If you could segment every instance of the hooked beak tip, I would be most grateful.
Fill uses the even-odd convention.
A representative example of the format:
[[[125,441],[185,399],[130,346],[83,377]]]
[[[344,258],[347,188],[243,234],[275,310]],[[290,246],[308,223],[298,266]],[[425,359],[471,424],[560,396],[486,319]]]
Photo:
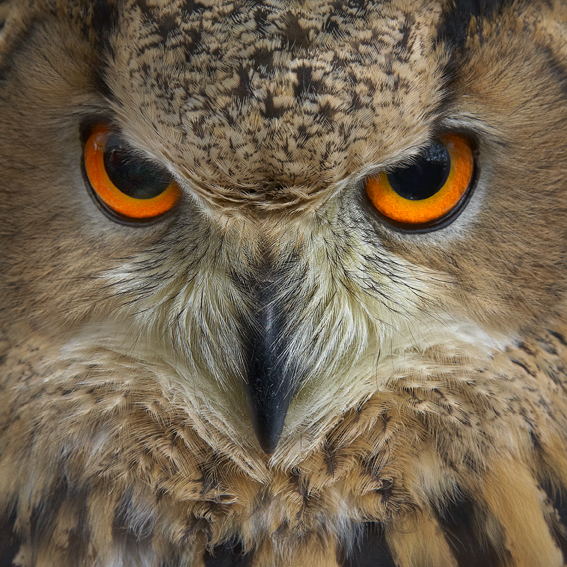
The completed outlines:
[[[290,399],[286,396],[276,402],[276,400],[264,400],[260,403],[251,396],[250,399],[250,413],[255,434],[262,449],[267,455],[272,455],[275,451],[280,440]]]

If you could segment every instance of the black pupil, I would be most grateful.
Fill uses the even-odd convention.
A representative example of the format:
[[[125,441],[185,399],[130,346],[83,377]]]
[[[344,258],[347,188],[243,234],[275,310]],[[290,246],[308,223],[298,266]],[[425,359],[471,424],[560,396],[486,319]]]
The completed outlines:
[[[123,143],[119,137],[113,134],[108,139],[104,154],[104,165],[109,178],[116,187],[123,193],[135,199],[152,199],[165,191],[171,182],[170,175],[149,161],[134,155]]]
[[[405,167],[401,167],[387,175],[388,179],[393,190],[402,197],[409,200],[421,200],[429,198],[440,190],[446,182],[450,169],[450,156],[446,146],[438,141],[430,146],[411,164]]]

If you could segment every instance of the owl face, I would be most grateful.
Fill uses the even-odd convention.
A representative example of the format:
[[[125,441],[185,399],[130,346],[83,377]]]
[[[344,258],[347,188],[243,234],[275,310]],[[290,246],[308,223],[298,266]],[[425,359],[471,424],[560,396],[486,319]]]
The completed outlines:
[[[212,542],[237,535],[251,548],[259,534],[296,533],[287,485],[299,474],[318,495],[318,512],[301,521],[305,532],[339,533],[348,522],[383,521],[413,504],[428,472],[407,472],[420,442],[429,439],[445,402],[453,408],[446,428],[456,440],[459,422],[482,420],[489,399],[508,391],[486,386],[467,393],[496,359],[526,331],[560,311],[566,285],[565,126],[567,122],[563,72],[566,51],[563,6],[505,9],[494,19],[442,2],[255,2],[121,1],[53,3],[47,0],[11,7],[3,34],[0,103],[1,264],[0,301],[7,365],[4,426],[16,432],[5,448],[4,472],[24,460],[43,472],[33,483],[6,473],[5,494],[24,494],[37,505],[64,475],[69,485],[88,493],[80,502],[104,501],[109,510],[133,487],[132,514],[124,521],[135,533],[163,521],[162,539],[178,546],[194,537],[198,519],[208,523]],[[457,196],[442,208],[413,213],[426,200],[436,199],[441,189]],[[444,492],[457,481],[441,474],[426,490]],[[206,502],[217,503],[227,521],[197,511]],[[444,402],[419,398],[415,388],[441,392]],[[475,439],[472,460],[483,461],[485,446]],[[395,486],[388,502],[376,495],[389,481]],[[268,493],[275,506],[257,504]],[[176,536],[173,518],[186,523]],[[113,498],[98,496],[113,486]]]

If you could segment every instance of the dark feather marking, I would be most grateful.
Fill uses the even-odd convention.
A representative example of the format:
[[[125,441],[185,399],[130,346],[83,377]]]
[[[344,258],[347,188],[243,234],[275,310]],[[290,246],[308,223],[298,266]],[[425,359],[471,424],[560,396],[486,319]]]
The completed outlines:
[[[294,48],[294,50],[303,49],[308,49],[312,47],[309,35],[309,31],[304,29],[300,24],[297,15],[291,12],[287,15],[286,22],[286,26],[285,30],[282,30],[283,36]]]
[[[340,29],[340,25],[332,14],[328,16],[323,27],[323,31],[325,32],[333,35],[338,33]]]
[[[20,543],[17,537],[13,533],[13,529],[16,517],[14,512],[12,516],[4,521],[0,522],[0,567],[12,567],[14,558],[18,551]]]
[[[544,56],[546,60],[542,67],[547,72],[551,74],[556,79],[557,83],[560,88],[563,95],[567,96],[567,68],[564,61],[556,56],[556,54],[548,47],[544,48],[541,48],[540,51]],[[565,338],[560,333],[549,331],[552,335],[565,345]]]
[[[184,5],[186,11],[189,15],[195,12],[196,13],[200,13],[206,10],[206,6],[201,3],[197,0],[186,0],[186,1]]]
[[[204,558],[205,567],[249,567],[252,563],[253,553],[243,554],[241,545],[239,543],[229,542],[223,545],[215,547],[211,552],[205,552],[205,560]]]
[[[366,5],[366,0],[348,0],[348,6],[355,9],[357,13],[365,11]]]
[[[177,18],[174,14],[170,14],[164,16],[156,22],[157,24],[157,32],[160,36],[163,42],[164,42],[179,29]]]
[[[307,65],[302,66],[297,68],[295,72],[297,77],[297,84],[294,88],[294,95],[296,98],[310,91],[312,87],[312,68]]]
[[[83,32],[87,38],[91,30],[95,32],[97,39],[97,46],[100,51],[106,53],[112,53],[113,51],[110,40],[110,36],[118,19],[117,9],[115,5],[107,0],[94,0],[92,8],[92,18],[89,26],[83,28]]]
[[[438,35],[439,40],[446,43],[452,47],[461,48],[465,45],[468,35],[468,29],[472,18],[490,18],[497,12],[507,5],[511,4],[513,0],[456,0],[453,5],[445,15],[441,22]]]
[[[252,92],[250,79],[246,70],[242,66],[236,70],[239,77],[239,84],[235,87],[233,95],[242,103],[251,96]]]
[[[253,57],[252,57],[257,67],[264,67],[267,73],[269,73],[273,71],[274,50],[266,48],[258,48],[254,53]]]
[[[552,526],[551,532],[555,540],[562,552],[564,560],[567,558],[567,502],[563,494],[553,488],[549,482],[543,482],[541,487],[548,497],[560,520],[561,526]]]
[[[186,56],[187,61],[189,61],[200,45],[202,40],[202,23],[199,27],[193,27],[189,30],[184,31],[184,36],[185,40],[184,45]]]
[[[515,359],[511,359],[511,362],[516,365],[520,367],[524,370],[526,371],[526,373],[533,377],[536,377],[536,373],[527,366],[527,365],[520,361]]]
[[[32,564],[36,563],[38,550],[52,538],[57,522],[56,520],[62,505],[66,502],[72,502],[76,504],[74,511],[76,523],[68,532],[67,558],[71,564],[80,564],[83,560],[85,551],[83,543],[89,539],[86,515],[86,503],[88,499],[88,490],[74,487],[67,482],[66,478],[62,475],[58,485],[39,505],[33,508],[31,515],[29,527],[29,541],[34,544],[40,544],[32,549]]]
[[[459,567],[501,567],[505,564],[500,559],[495,549],[488,540],[481,540],[477,537],[475,528],[481,524],[476,514],[474,504],[464,496],[451,503],[441,512],[439,519],[439,524],[444,533],[446,539],[453,551]]]
[[[95,85],[100,94],[110,101],[122,107],[123,103],[117,99],[113,92],[108,85],[105,74],[106,69],[102,66],[96,70],[94,74],[94,79]]]
[[[60,509],[64,502],[72,492],[65,478],[61,477],[59,484],[47,498],[39,505],[33,508],[30,519],[30,535],[31,541],[36,542],[44,541],[51,537],[56,523],[56,519]]]
[[[268,25],[269,24],[268,19],[269,11],[267,7],[263,5],[259,5],[253,12],[254,16],[254,20],[256,24],[256,31],[263,37],[265,37],[265,32]]]
[[[384,530],[381,524],[370,522],[364,524],[362,534],[351,550],[348,552],[339,553],[338,561],[341,567],[396,567],[396,566],[384,537]]]
[[[550,330],[548,332],[559,341],[562,345],[567,346],[567,341],[566,339],[561,333]]]

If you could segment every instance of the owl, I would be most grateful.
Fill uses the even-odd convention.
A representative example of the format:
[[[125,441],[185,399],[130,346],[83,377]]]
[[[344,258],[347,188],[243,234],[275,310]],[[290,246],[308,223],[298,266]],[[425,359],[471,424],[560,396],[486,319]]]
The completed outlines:
[[[0,2],[0,439],[0,541],[3,567],[561,567],[567,560],[567,378],[567,3],[557,0],[10,0]]]

